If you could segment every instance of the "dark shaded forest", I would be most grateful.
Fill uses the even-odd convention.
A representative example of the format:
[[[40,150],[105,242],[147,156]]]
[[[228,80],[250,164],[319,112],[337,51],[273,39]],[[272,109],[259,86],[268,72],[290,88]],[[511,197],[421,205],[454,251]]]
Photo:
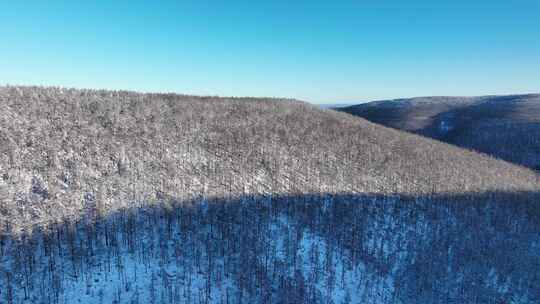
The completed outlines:
[[[202,197],[188,202],[172,201],[121,210],[103,217],[89,208],[85,217],[77,221],[58,221],[46,227],[37,226],[16,237],[9,233],[9,225],[3,227],[0,245],[1,288],[0,298],[3,303],[60,303],[81,301],[85,303],[410,303],[537,303],[540,299],[540,214],[538,193],[487,193],[483,194],[441,195],[420,197],[321,194],[292,196],[246,196],[233,199],[208,199]]]

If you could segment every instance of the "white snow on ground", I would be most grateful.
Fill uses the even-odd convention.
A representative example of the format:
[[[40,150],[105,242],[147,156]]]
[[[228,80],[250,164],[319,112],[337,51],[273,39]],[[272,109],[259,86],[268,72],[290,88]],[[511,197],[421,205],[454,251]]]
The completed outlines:
[[[440,122],[439,127],[440,132],[444,135],[445,134],[453,130],[454,128],[454,124],[449,120],[442,119]]]
[[[131,253],[126,246],[120,246],[120,253],[108,252],[108,257],[102,253],[93,257],[92,262],[84,266],[84,271],[73,271],[72,261],[66,256],[59,262],[63,263],[63,273],[59,273],[60,291],[57,303],[86,303],[90,304],[113,303],[227,303],[235,300],[239,292],[237,279],[227,275],[223,257],[215,257],[212,276],[208,277],[205,250],[201,248],[200,262],[195,262],[194,254],[184,252],[182,259],[176,259],[174,250],[184,250],[180,239],[176,244],[170,240],[167,253],[159,251],[159,240],[155,240],[153,254],[149,254],[144,249],[151,245],[149,239],[143,238],[138,245],[140,249]],[[363,264],[352,265],[347,254],[328,244],[322,237],[303,229],[301,233],[297,233],[298,229],[286,216],[280,215],[268,224],[268,247],[274,249],[276,253],[269,256],[273,265],[279,264],[283,266],[269,271],[268,276],[285,274],[296,285],[300,281],[313,283],[305,286],[314,286],[315,290],[306,290],[307,293],[315,294],[322,299],[330,300],[334,303],[361,303],[367,299],[381,299],[377,303],[389,303],[393,282],[391,276],[381,276],[371,271]],[[18,303],[44,303],[55,302],[54,298],[39,299],[37,287],[34,293],[25,297],[24,288],[15,288],[14,293]],[[274,289],[279,290],[278,281],[273,281]],[[43,258],[42,263],[47,264],[47,259]],[[39,277],[34,277],[35,282],[39,282]],[[265,262],[261,256],[260,265]],[[40,264],[40,269],[48,266]]]
[[[332,247],[321,237],[312,232],[306,231],[301,236],[296,254],[296,263],[289,267],[288,272],[291,278],[298,280],[297,271],[301,274],[303,280],[316,282],[317,293],[322,295],[322,299],[331,300],[331,303],[364,303],[368,300],[375,304],[380,303],[390,303],[393,290],[393,279],[390,273],[384,276],[369,270],[363,262],[353,266],[347,254],[338,248]],[[291,226],[293,225],[286,216],[280,216],[270,229],[277,236],[276,243],[278,250],[277,256],[285,263],[287,246],[286,237],[291,239],[295,237],[292,233],[297,231]],[[284,229],[288,231],[289,235],[280,234]]]
[[[92,277],[76,280],[65,280],[64,285],[64,293],[60,303],[86,303],[90,304],[107,303],[163,303],[169,300],[180,302],[189,301],[197,303],[206,301],[205,290],[207,282],[204,272],[200,272],[193,267],[183,267],[174,263],[163,265],[159,263],[159,259],[151,259],[148,264],[141,264],[131,255],[126,253],[122,255],[120,266],[115,264],[111,272],[104,271],[103,267],[96,267],[92,273]],[[220,278],[219,281],[213,280],[211,282],[209,299],[211,303],[219,303],[229,294],[231,298],[236,292],[235,283],[229,278]],[[164,281],[168,281],[173,287],[169,293],[160,287]],[[119,268],[123,268],[124,272],[120,273]],[[221,261],[218,267],[223,267]]]
[[[43,237],[36,237],[23,245],[4,240],[0,241],[0,303],[91,303],[301,303],[409,303],[423,291],[418,288],[439,280],[444,288],[460,290],[469,278],[452,259],[459,259],[459,252],[468,252],[453,243],[449,246],[431,247],[435,235],[426,215],[408,215],[411,220],[398,222],[390,205],[367,207],[357,214],[345,215],[350,209],[339,210],[329,202],[321,202],[320,209],[313,213],[301,207],[276,208],[268,199],[258,202],[243,200],[229,211],[203,199],[196,207],[170,213],[143,209],[133,217],[128,211],[94,227],[98,233],[84,225],[77,230],[68,227],[58,230],[45,242]],[[536,296],[533,289],[523,288],[524,292],[515,292],[516,287],[531,283],[509,275],[496,263],[490,263],[491,268],[480,268],[475,282],[477,287],[505,297],[512,304],[531,303]],[[444,226],[451,230],[457,219],[444,210],[436,220],[447,222]],[[431,303],[441,291],[435,289],[419,300]],[[524,257],[540,248],[540,242],[532,241]],[[430,255],[443,265],[426,267],[425,261]],[[62,234],[60,245],[55,239],[57,233]],[[422,274],[427,281],[422,281],[418,274]],[[93,241],[88,241],[87,236],[94,236]],[[491,296],[488,300],[500,297]]]

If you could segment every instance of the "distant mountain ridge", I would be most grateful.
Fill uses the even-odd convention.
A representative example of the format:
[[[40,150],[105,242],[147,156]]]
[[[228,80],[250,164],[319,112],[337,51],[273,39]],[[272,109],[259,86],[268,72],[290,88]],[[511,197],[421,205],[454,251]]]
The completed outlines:
[[[331,103],[327,104],[324,103],[320,104],[315,104],[318,106],[322,108],[328,109],[329,108],[338,108],[350,106],[353,104],[349,103]]]
[[[475,150],[521,165],[540,170],[540,94],[523,94],[517,95],[466,97],[422,97],[406,99],[382,100],[341,108],[336,108],[336,110],[352,114],[389,127],[419,134],[462,147]]]

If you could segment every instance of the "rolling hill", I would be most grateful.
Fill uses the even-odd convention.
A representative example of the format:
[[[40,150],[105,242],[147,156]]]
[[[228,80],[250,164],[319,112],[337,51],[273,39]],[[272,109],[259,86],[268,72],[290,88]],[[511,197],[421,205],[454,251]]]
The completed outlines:
[[[293,100],[273,99],[200,97],[172,94],[142,94],[137,92],[31,87],[0,87],[0,303],[451,303],[533,303],[540,300],[540,179],[533,171],[475,152],[413,134],[378,125],[361,118]]]
[[[427,97],[378,101],[335,109],[349,113],[389,127],[416,133],[462,147],[478,151],[521,165],[535,169],[540,169],[540,94],[535,94],[521,95],[470,97]]]
[[[31,222],[80,214],[87,204],[99,204],[102,210],[115,209],[135,201],[155,201],[169,198],[189,199],[195,196],[220,197],[250,194],[339,193],[392,193],[411,194],[538,190],[538,178],[530,171],[468,151],[417,136],[385,128],[360,119],[293,100],[198,97],[169,94],[144,94],[122,92],[23,87],[5,87],[0,89],[0,137],[1,141],[0,218],[4,220]]]

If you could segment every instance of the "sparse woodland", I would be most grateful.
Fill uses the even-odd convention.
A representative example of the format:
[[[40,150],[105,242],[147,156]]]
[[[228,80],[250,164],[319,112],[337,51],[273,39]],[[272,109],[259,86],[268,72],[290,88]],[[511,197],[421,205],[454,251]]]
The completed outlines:
[[[143,94],[131,92],[29,87],[0,87],[0,303],[450,303],[534,303],[540,301],[540,179],[533,171],[467,150],[374,124],[365,120],[293,100],[199,97],[170,94]]]

